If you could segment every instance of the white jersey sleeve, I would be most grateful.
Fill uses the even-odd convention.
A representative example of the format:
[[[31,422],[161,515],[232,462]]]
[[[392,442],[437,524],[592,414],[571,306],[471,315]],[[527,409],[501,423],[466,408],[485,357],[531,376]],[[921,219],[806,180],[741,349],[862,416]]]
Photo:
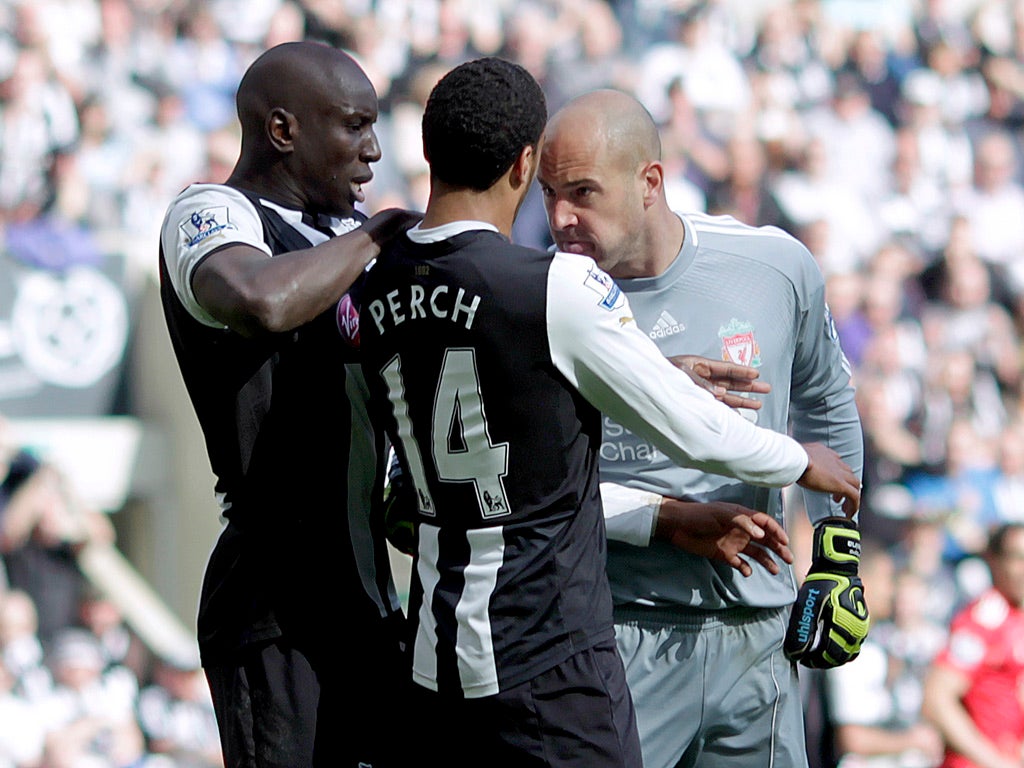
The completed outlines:
[[[600,489],[608,538],[636,546],[644,547],[648,546],[653,536],[658,512],[662,501],[662,496],[656,493],[613,483],[601,482]]]
[[[162,227],[161,244],[170,280],[177,296],[192,317],[205,325],[220,328],[225,326],[205,311],[196,299],[192,287],[193,272],[200,262],[213,251],[229,244],[246,244],[265,252],[269,258],[272,254],[264,239],[262,220],[250,200],[240,192],[227,186],[210,184],[197,184],[187,188],[171,203]]]
[[[555,366],[588,401],[627,428],[648,438],[676,463],[735,478],[758,486],[781,487],[796,482],[807,467],[807,454],[799,444],[787,436],[757,427],[717,400],[666,360],[651,340],[638,329],[625,296],[611,278],[586,257],[558,252],[553,255],[547,289],[547,322],[550,353]]]

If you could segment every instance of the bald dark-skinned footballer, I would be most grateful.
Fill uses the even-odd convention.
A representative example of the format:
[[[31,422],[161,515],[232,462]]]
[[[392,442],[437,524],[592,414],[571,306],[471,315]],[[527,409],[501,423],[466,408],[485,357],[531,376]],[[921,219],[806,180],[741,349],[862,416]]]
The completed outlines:
[[[236,97],[243,142],[237,163],[225,184],[193,184],[172,201],[162,227],[160,256],[161,292],[166,321],[182,374],[204,434],[225,526],[207,564],[198,616],[200,654],[213,695],[226,766],[383,766],[397,764],[384,733],[384,710],[406,679],[400,646],[400,609],[391,580],[384,540],[369,512],[382,496],[384,441],[371,427],[365,410],[365,386],[358,364],[358,287],[367,264],[377,256],[380,244],[412,223],[414,216],[390,210],[368,219],[356,209],[381,153],[374,129],[379,104],[373,87],[354,59],[329,46],[307,42],[282,44],[263,53],[244,74]]]

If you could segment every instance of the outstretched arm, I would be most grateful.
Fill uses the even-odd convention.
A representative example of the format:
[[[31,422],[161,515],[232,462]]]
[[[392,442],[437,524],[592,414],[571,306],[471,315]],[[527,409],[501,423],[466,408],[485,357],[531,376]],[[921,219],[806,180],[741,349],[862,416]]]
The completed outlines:
[[[751,559],[774,574],[780,570],[770,551],[786,562],[791,564],[793,556],[788,546],[788,536],[780,524],[771,516],[733,503],[721,502],[702,503],[685,501],[609,482],[600,485],[608,538],[637,546],[647,546],[653,538],[695,555],[727,563],[746,577],[752,574]]]
[[[337,302],[379,252],[381,243],[410,227],[420,217],[405,211],[390,209],[374,216],[357,229],[310,248],[290,252],[270,258],[259,248],[242,243],[230,245],[212,253],[196,267],[192,279],[192,288],[200,305],[215,319],[244,336],[291,330],[311,320]]]
[[[793,555],[788,546],[788,537],[782,526],[771,516],[736,504],[723,502],[699,503],[663,498],[657,518],[654,537],[696,555],[724,562],[737,570],[746,578],[753,574],[750,561],[756,562],[774,575],[781,569],[770,553],[774,553],[787,563],[793,563]]]
[[[556,252],[549,272],[547,314],[549,342],[554,365],[575,388],[600,410],[630,430],[647,438],[677,464],[731,477],[759,486],[780,487],[799,481],[804,487],[844,496],[855,510],[859,500],[859,483],[840,460],[827,461],[827,449],[810,456],[809,452],[785,435],[757,427],[720,402],[669,363],[646,334],[638,329],[626,298],[612,280],[587,258]]]
[[[760,409],[763,404],[760,400],[732,393],[739,392],[746,392],[758,394],[768,394],[772,389],[767,382],[758,381],[759,372],[756,368],[694,355],[678,355],[667,358],[671,363],[691,377],[697,384],[713,394],[717,399],[734,408]]]

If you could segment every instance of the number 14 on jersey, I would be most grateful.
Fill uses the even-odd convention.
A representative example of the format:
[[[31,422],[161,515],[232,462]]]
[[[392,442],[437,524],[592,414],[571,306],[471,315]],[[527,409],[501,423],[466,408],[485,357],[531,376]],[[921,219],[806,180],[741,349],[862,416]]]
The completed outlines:
[[[480,512],[484,519],[511,514],[503,482],[508,470],[508,442],[494,443],[490,437],[476,362],[476,351],[472,348],[447,348],[436,387],[429,437],[430,454],[438,481],[454,483],[473,483]],[[436,507],[428,485],[421,447],[423,435],[415,435],[406,400],[400,355],[394,355],[381,370],[381,375],[386,383],[400,442],[416,489],[420,513],[430,516],[436,516]]]

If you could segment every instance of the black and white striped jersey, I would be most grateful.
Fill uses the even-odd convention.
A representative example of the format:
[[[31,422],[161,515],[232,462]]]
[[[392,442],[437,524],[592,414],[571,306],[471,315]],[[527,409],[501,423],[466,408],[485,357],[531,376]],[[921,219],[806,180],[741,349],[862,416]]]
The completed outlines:
[[[368,619],[393,615],[398,609],[383,537],[374,531],[369,508],[382,495],[384,438],[371,427],[367,410],[367,394],[356,350],[339,331],[344,311],[357,312],[347,301],[293,332],[248,339],[228,329],[207,314],[194,298],[191,283],[195,268],[218,249],[240,242],[263,250],[269,256],[313,246],[360,226],[360,218],[315,222],[309,215],[223,185],[191,185],[170,205],[161,235],[161,295],[170,335],[189,394],[202,427],[223,513],[232,525],[215,547],[207,571],[199,617],[200,646],[205,660],[237,647],[281,634],[305,635],[327,645],[335,613],[324,610],[321,591],[330,590],[347,614]]]
[[[492,695],[538,674],[612,633],[610,596],[605,573],[605,542],[597,474],[601,409],[648,436],[678,460],[769,486],[795,482],[806,466],[806,453],[790,438],[753,427],[670,365],[634,323],[627,300],[612,280],[588,258],[564,253],[546,254],[513,245],[489,225],[479,222],[457,222],[429,230],[415,229],[383,252],[364,284],[361,325],[363,363],[376,414],[383,418],[417,495],[420,525],[411,616],[416,622],[413,679],[429,688],[470,698]]]

